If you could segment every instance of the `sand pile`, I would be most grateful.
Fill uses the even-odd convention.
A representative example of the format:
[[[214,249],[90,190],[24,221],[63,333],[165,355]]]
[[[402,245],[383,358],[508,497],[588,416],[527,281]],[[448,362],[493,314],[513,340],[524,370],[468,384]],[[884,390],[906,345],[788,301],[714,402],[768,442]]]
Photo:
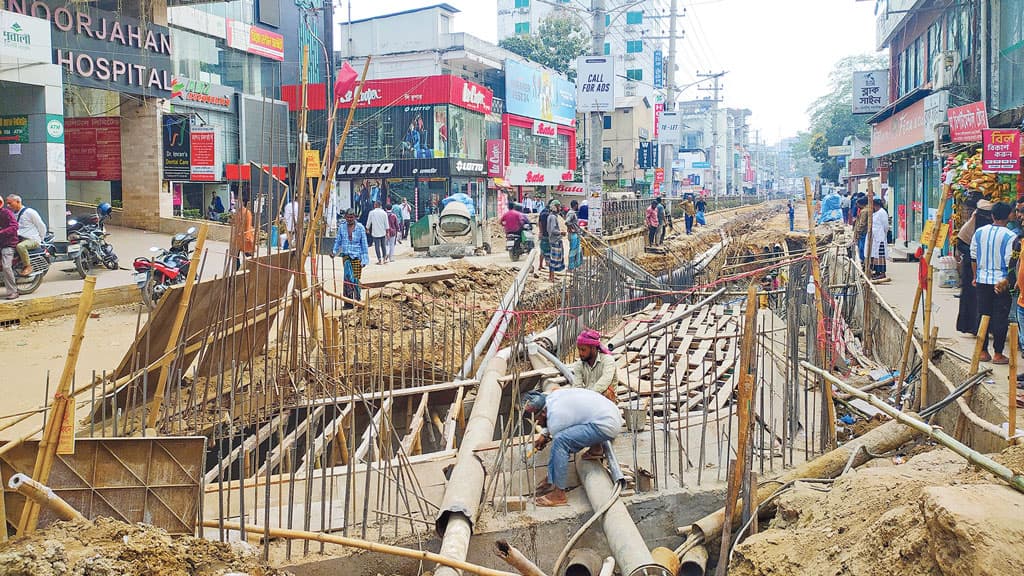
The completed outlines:
[[[750,538],[737,547],[730,571],[731,576],[854,575],[860,576],[995,575],[1024,574],[1024,495],[984,472],[973,469],[962,458],[943,448],[915,456],[903,465],[865,468],[839,479],[828,492],[816,490],[820,485],[800,485],[779,498],[777,512],[768,529]],[[1024,447],[1016,445],[995,458],[1020,474],[1024,469]]]
[[[94,522],[59,522],[29,537],[15,539],[0,548],[0,576],[136,576],[149,575],[172,576],[223,576],[229,574],[255,576],[282,576],[289,574],[271,568],[260,561],[258,551],[244,544],[230,545],[192,537],[171,537],[163,530],[142,524],[129,524],[107,518],[101,518]]]

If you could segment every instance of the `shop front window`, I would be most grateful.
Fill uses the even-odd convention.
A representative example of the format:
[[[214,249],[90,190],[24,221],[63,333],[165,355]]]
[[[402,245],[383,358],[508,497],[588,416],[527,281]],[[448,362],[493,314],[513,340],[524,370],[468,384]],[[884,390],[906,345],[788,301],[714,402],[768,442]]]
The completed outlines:
[[[510,165],[515,166],[538,166],[544,168],[557,168],[564,169],[568,167],[569,140],[567,135],[560,134],[555,138],[534,135],[531,128],[515,126],[509,126],[509,143]]]
[[[438,158],[483,158],[485,130],[484,115],[442,104],[380,108],[368,108],[358,109],[342,155],[342,160],[351,161]]]
[[[174,47],[173,68],[174,73],[188,78],[232,87],[239,92],[250,94],[261,94],[264,88],[262,80],[265,66],[261,57],[227,48],[223,40],[212,38],[177,28],[171,28],[172,43]]]

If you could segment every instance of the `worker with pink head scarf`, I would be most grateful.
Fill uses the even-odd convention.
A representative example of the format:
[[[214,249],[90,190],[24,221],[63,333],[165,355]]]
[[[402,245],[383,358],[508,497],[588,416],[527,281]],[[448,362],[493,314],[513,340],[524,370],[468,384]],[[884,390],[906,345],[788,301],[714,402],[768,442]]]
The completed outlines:
[[[601,342],[601,334],[595,330],[588,329],[580,333],[577,339],[578,360],[570,366],[574,375],[574,386],[591,390],[603,395],[613,402],[618,402],[615,390],[617,382],[616,367],[615,361],[610,352]]]

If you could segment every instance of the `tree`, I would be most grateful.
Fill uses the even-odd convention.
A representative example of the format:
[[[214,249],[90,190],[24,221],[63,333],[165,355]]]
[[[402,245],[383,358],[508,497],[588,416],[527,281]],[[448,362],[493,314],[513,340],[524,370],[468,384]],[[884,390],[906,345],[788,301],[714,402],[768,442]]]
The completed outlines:
[[[888,67],[888,61],[884,55],[866,55],[847,56],[838,61],[830,73],[827,92],[812,103],[808,110],[810,117],[810,138],[807,151],[813,159],[821,164],[819,175],[824,179],[838,183],[839,167],[837,160],[828,156],[828,147],[842,145],[847,136],[855,136],[863,140],[870,139],[870,127],[866,122],[867,116],[852,114],[852,72],[877,69]]]
[[[564,75],[570,80],[575,80],[576,72],[572,67],[577,57],[586,53],[590,42],[589,37],[578,22],[565,15],[554,13],[542,21],[536,34],[520,35],[506,38],[499,41],[499,46],[516,54],[552,69]]]

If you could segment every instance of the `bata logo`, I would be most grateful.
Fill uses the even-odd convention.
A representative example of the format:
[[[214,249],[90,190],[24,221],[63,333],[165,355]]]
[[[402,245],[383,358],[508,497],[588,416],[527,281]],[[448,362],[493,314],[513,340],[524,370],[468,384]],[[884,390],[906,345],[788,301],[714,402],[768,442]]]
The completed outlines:
[[[394,167],[394,163],[366,163],[362,164],[356,164],[340,165],[337,172],[338,175],[378,174],[388,174],[392,172]]]
[[[529,170],[526,175],[525,181],[528,183],[545,183],[545,177],[543,173],[535,173]]]
[[[458,161],[455,167],[457,172],[470,171],[480,172],[484,170],[484,164],[482,163],[468,162]]]
[[[382,96],[377,89],[368,89],[362,91],[360,94],[359,103],[369,103],[382,98]],[[338,101],[343,104],[351,102],[354,96],[354,90],[350,90]]]
[[[557,133],[557,129],[554,125],[541,122],[535,122],[534,127],[534,134],[537,135],[551,138],[555,137]]]
[[[479,91],[476,86],[467,83],[463,85],[462,98],[463,103],[470,104],[482,107],[485,105],[485,94]]]

